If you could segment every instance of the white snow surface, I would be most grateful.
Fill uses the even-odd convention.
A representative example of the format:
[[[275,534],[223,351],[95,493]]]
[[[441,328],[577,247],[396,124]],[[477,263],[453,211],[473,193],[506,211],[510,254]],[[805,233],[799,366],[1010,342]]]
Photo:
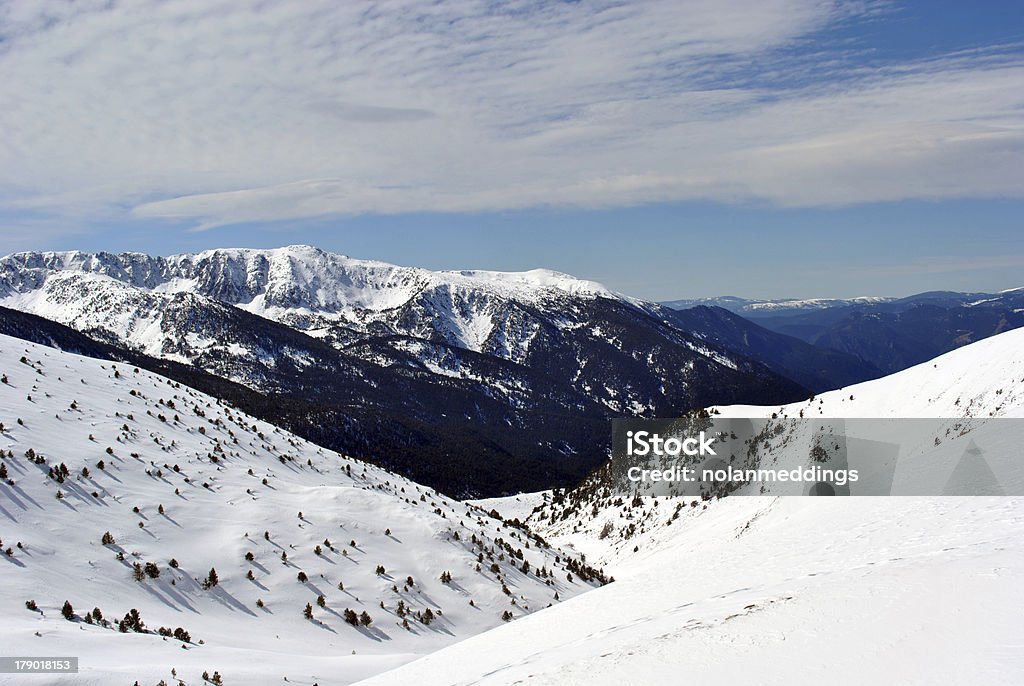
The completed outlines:
[[[1014,329],[962,347],[929,361],[882,378],[827,392],[809,400],[776,407],[737,405],[717,408],[723,417],[764,417],[774,412],[782,416],[796,417],[802,409],[807,417],[877,418],[894,417],[902,418],[929,417],[953,418],[968,417],[1024,417],[1024,329]]]
[[[950,683],[1017,684],[1024,673],[1024,623],[1019,612],[1024,600],[1024,501],[1010,498],[813,498],[728,498],[678,521],[671,538],[647,545],[615,569],[617,582],[363,682],[367,686],[391,684],[507,684],[596,685],[696,683],[703,684],[780,684]]]
[[[385,470],[333,453],[157,375],[0,336],[0,448],[9,480],[0,482],[0,551],[0,598],[0,654],[80,656],[82,671],[78,675],[0,676],[0,683],[92,685],[178,683],[170,669],[189,686],[200,684],[202,671],[219,671],[227,684],[349,684],[503,623],[504,611],[518,617],[593,587],[565,576],[566,553],[548,548],[468,504],[460,503]],[[190,645],[152,633],[124,633],[80,620],[96,606],[114,624],[135,607],[149,629],[182,627],[191,634]],[[429,625],[409,615],[406,630],[397,614],[400,600],[414,613],[430,610],[438,616]],[[346,608],[372,616],[370,627],[351,627],[341,618]],[[156,563],[160,577],[134,580],[134,563]],[[521,561],[502,553],[500,540],[524,554],[532,569],[523,574]],[[220,584],[205,591],[200,585],[214,567]],[[60,613],[66,599],[72,604],[77,620],[67,622]],[[63,483],[47,475],[63,463],[69,470]],[[314,621],[302,617],[305,604],[312,603]],[[550,580],[537,575],[542,566],[555,572]],[[101,539],[108,530],[116,542],[104,546]],[[25,608],[28,600],[35,600],[39,613]],[[450,571],[451,584],[439,579]]]
[[[397,684],[556,684],[560,686],[691,683],[707,684],[1022,683],[1024,666],[1024,497],[867,497],[863,498],[731,497],[705,504],[680,498],[646,498],[635,508],[585,504],[565,520],[551,504],[550,492],[480,502],[519,517],[535,503],[548,503],[529,519],[532,528],[564,548],[580,550],[615,577],[615,583],[468,640],[361,683],[369,686]],[[828,417],[1021,417],[1024,412],[1024,331],[1011,331],[970,345],[898,374],[819,396],[810,404]],[[723,416],[795,415],[809,403],[795,403],[789,407],[719,407]],[[618,535],[629,524],[639,527],[629,538]],[[681,503],[680,517],[668,521]]]

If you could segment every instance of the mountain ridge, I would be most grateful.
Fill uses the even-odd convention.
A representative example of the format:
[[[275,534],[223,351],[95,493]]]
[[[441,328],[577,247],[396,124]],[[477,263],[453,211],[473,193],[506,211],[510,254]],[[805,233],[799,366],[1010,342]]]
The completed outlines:
[[[671,325],[668,311],[556,273],[435,272],[339,257],[310,247],[264,251],[241,249],[157,259],[135,253],[24,253],[0,259],[0,304],[66,324],[94,338],[151,356],[191,365],[256,390],[321,405],[344,418],[328,446],[364,459],[393,460],[385,464],[409,474],[452,492],[460,470],[467,495],[491,495],[570,483],[605,458],[605,424],[613,415],[673,414],[715,402],[769,402],[805,398],[809,391],[767,366]],[[515,470],[516,463],[539,465],[548,460],[548,469]],[[443,469],[426,469],[434,459],[448,465]],[[307,437],[314,427],[290,426]]]

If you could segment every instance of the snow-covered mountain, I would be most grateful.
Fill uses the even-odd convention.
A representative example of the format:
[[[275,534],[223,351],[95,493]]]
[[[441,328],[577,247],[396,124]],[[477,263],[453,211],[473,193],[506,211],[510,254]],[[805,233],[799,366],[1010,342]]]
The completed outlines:
[[[166,258],[130,253],[20,253],[0,259],[0,304],[65,324],[96,338],[156,357],[187,363],[258,390],[346,412],[356,429],[319,439],[358,457],[392,456],[396,467],[437,459],[462,469],[467,493],[497,494],[487,474],[538,475],[549,485],[574,479],[603,459],[604,420],[617,415],[672,414],[711,403],[784,401],[807,397],[805,389],[761,364],[673,325],[663,308],[615,294],[597,284],[548,271],[505,273],[477,271],[438,272],[352,259],[302,245],[274,250],[217,250]],[[513,469],[513,464],[544,464],[549,468]],[[508,485],[509,491],[532,486],[523,480]],[[396,429],[378,427],[381,416]],[[468,442],[455,447],[453,436]]]
[[[569,300],[602,298],[632,302],[595,283],[546,270],[512,273],[484,271],[433,271],[347,257],[308,246],[291,246],[274,250],[223,249],[163,258],[136,253],[19,253],[5,258],[0,266],[5,304],[85,328],[84,318],[95,316],[88,328],[104,328],[120,338],[148,348],[147,352],[160,353],[160,334],[135,321],[147,310],[172,301],[175,294],[198,294],[292,326],[343,345],[371,335],[399,334],[439,340],[463,348],[520,361],[540,329],[536,314],[556,315]],[[98,293],[69,313],[67,307],[87,290]]]
[[[472,367],[447,351],[455,348],[546,371],[617,412],[649,411],[661,403],[643,378],[615,386],[601,360],[629,357],[635,372],[642,366],[657,378],[659,388],[692,371],[675,359],[660,360],[661,348],[727,376],[741,368],[751,374],[765,371],[666,324],[659,306],[618,295],[596,283],[545,270],[514,273],[486,271],[432,271],[351,258],[303,245],[271,250],[224,249],[164,258],[135,253],[19,253],[0,259],[0,304],[51,319],[154,355],[193,361],[212,351],[239,356],[269,354],[207,332],[187,319],[226,304],[303,332],[350,354],[381,365],[392,364],[396,351],[411,352],[431,372],[452,377],[473,374]]]
[[[549,547],[532,533],[385,470],[321,448],[181,384],[125,364],[87,358],[0,335],[0,639],[8,655],[80,655],[81,673],[73,677],[38,677],[34,683],[108,684],[202,682],[201,673],[219,671],[227,684],[347,684],[597,586],[601,579],[580,558]],[[188,641],[159,635],[161,627],[188,632]],[[147,631],[138,633],[129,613],[137,609]],[[347,610],[355,613],[356,625],[346,622]]]
[[[764,300],[744,298],[736,296],[711,297],[665,301],[662,304],[673,309],[687,309],[699,306],[721,307],[737,314],[748,316],[776,314],[787,314],[855,305],[875,304],[895,301],[899,298],[883,296],[863,296],[848,298],[769,299]]]
[[[391,684],[661,684],[684,680],[709,684],[872,683],[876,682],[1016,684],[1024,673],[1024,622],[1018,609],[1024,601],[1024,497],[797,498],[750,496],[707,501],[643,497],[622,503],[587,485],[581,497],[543,493],[487,501],[487,506],[516,514],[549,539],[607,565],[617,582],[509,626],[496,629],[364,682],[368,686]],[[822,395],[809,405],[716,408],[725,416],[766,417],[815,409],[815,415],[839,417],[946,417],[953,419],[1024,416],[1024,331],[1017,330],[972,344],[902,373]],[[547,636],[541,646],[532,637]]]
[[[713,408],[726,417],[761,417],[774,413],[795,418],[802,411],[808,416],[855,418],[877,418],[882,417],[919,418],[1024,417],[1024,329],[1015,329],[971,344],[889,376],[821,394],[806,401],[774,407],[745,406],[739,405]]]

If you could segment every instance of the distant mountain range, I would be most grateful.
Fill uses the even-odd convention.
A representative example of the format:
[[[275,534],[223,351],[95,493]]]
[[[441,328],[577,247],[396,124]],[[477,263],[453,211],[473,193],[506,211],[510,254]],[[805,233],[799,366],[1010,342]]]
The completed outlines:
[[[767,300],[751,299],[734,296],[719,296],[715,297],[666,301],[660,303],[670,308],[680,310],[700,306],[719,307],[744,316],[749,316],[759,314],[784,314],[818,310],[851,305],[870,304],[890,302],[897,298],[874,296],[866,296],[847,299],[816,298],[806,299],[771,299]]]
[[[711,305],[727,309],[769,330],[795,338],[818,347],[854,356],[883,373],[891,373],[925,361],[966,344],[1024,325],[1024,287],[996,293],[962,293],[947,291],[933,291],[900,298],[877,298],[785,300],[750,300],[732,297],[675,301],[663,304],[675,308],[688,308]]]

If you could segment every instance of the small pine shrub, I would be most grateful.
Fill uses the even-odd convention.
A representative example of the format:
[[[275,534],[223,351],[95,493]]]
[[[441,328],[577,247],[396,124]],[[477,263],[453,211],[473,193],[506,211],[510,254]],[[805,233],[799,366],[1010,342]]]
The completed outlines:
[[[204,590],[208,590],[216,587],[219,583],[219,577],[214,567],[211,569],[206,579],[203,581],[202,586]]]
[[[133,608],[127,613],[118,625],[118,630],[122,633],[134,632],[145,633],[145,626],[137,609]]]

